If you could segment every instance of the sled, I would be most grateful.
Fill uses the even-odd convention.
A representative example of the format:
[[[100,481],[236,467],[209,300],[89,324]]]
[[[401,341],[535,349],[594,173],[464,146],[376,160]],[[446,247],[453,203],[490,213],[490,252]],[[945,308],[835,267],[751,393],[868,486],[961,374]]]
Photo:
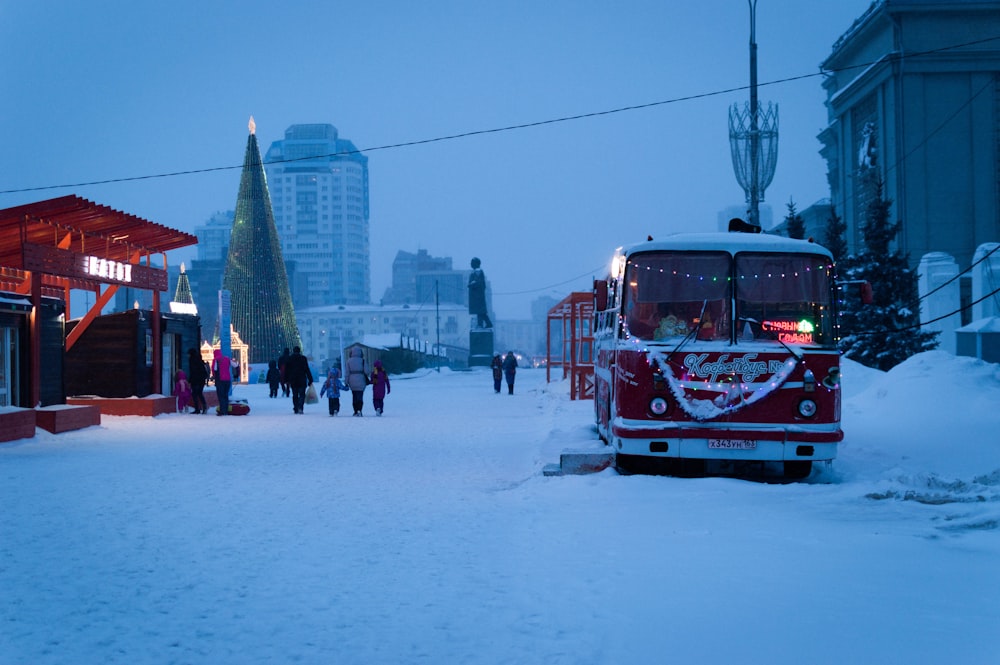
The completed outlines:
[[[250,407],[246,400],[230,400],[228,407],[228,415],[247,415],[250,411]],[[216,410],[218,414],[218,406]]]

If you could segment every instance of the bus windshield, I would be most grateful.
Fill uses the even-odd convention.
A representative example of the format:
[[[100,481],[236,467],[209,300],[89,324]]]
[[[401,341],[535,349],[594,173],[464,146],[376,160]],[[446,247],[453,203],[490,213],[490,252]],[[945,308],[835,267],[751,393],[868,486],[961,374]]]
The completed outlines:
[[[639,253],[630,257],[626,266],[623,305],[625,324],[631,336],[647,340],[662,340],[685,337],[697,330],[696,337],[703,340],[729,339],[730,331],[732,257],[726,252],[678,252]]]
[[[832,297],[832,268],[829,259],[819,255],[740,253],[735,258],[736,313],[737,321],[736,332],[738,340],[772,340],[789,344],[832,344],[834,339]]]

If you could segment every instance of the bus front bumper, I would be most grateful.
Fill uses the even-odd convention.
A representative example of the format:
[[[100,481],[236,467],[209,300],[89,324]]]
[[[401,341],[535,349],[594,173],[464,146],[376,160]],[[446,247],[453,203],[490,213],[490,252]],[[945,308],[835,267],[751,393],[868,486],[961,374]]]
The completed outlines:
[[[613,424],[611,430],[611,444],[618,453],[635,456],[760,461],[816,461],[831,460],[836,457],[838,445],[844,434],[836,423],[806,427],[797,425],[779,426],[756,426],[752,424],[729,424],[724,428],[709,424],[675,423],[662,424],[645,421],[631,421],[618,418]]]

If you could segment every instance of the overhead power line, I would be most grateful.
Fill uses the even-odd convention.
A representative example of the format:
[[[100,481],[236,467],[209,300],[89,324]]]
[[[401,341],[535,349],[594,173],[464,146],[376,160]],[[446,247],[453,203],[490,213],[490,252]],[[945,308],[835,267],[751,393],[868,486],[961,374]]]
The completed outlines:
[[[291,159],[269,161],[264,164],[277,164],[403,148],[505,132],[514,131],[640,110],[729,94],[749,89],[749,85],[745,85],[651,102],[530,122],[414,140],[359,149]],[[154,174],[50,185],[0,190],[0,194],[9,194],[121,183],[242,169],[242,164],[186,170]],[[773,86],[823,76],[842,71],[865,68],[880,62],[886,62],[962,48],[998,40],[1000,35],[913,53],[893,53],[878,60],[841,68],[825,70],[759,83],[758,87]]]
[[[876,330],[851,333],[845,337],[865,336],[890,334],[902,332],[920,327],[943,320],[960,313],[1000,293],[1000,287],[976,300],[948,313],[929,320],[889,330]]]

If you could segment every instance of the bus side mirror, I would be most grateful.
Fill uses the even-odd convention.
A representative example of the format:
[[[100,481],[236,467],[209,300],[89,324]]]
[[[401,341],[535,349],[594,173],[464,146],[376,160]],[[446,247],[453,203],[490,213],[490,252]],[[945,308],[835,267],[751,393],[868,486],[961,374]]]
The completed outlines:
[[[608,304],[608,283],[604,280],[594,280],[594,285],[593,289],[595,306],[595,311],[606,311]]]

